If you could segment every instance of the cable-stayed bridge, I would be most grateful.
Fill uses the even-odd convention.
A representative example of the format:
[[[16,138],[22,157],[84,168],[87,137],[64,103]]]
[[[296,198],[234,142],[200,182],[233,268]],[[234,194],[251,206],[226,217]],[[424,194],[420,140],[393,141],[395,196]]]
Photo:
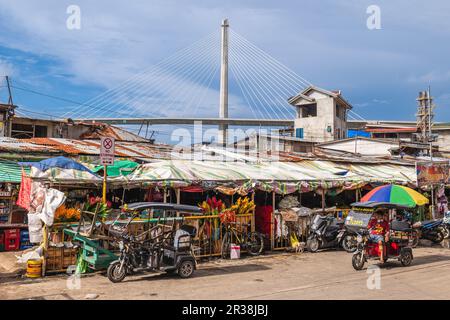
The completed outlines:
[[[62,115],[63,118],[70,118],[76,121],[91,121],[122,125],[194,124],[201,121],[202,125],[219,125],[219,141],[226,141],[226,132],[229,125],[242,126],[271,126],[280,127],[293,125],[295,117],[295,109],[288,103],[288,99],[312,85],[308,81],[255,45],[229,27],[228,20],[224,20],[221,27],[221,32],[214,32],[184,49],[166,58],[159,63],[143,70],[117,86],[87,101]]]

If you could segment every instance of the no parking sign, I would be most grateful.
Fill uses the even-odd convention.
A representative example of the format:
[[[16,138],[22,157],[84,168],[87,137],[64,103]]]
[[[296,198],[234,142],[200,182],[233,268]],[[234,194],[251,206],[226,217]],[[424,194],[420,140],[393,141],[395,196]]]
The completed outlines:
[[[115,142],[114,138],[108,137],[102,137],[101,140],[100,156],[101,164],[104,165],[114,165],[115,146]]]

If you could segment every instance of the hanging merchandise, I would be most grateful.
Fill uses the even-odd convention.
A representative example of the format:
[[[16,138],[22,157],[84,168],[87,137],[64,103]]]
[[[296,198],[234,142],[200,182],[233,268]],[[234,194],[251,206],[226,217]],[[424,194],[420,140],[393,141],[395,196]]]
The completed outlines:
[[[288,209],[296,207],[298,207],[300,204],[297,198],[293,196],[286,196],[280,201],[279,206],[280,209]]]
[[[443,185],[437,189],[436,199],[437,197],[437,207],[439,215],[442,216],[449,210],[448,207],[448,200],[445,194],[445,186]]]
[[[20,188],[18,197],[17,202],[16,204],[21,207],[25,209],[30,210],[31,195],[32,181],[30,177],[26,176],[26,172],[22,169],[22,175]]]
[[[49,188],[45,188],[44,192],[45,196],[44,203],[41,212],[37,214],[41,219],[48,227],[53,225],[55,213],[58,207],[59,207],[65,202],[66,198],[63,192],[55,189]]]

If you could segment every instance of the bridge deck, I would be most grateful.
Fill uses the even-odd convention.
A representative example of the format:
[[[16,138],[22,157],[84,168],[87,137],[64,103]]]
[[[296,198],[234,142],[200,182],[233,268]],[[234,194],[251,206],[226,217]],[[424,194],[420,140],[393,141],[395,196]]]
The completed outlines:
[[[294,126],[294,120],[286,119],[246,119],[224,118],[93,118],[87,119],[73,119],[74,121],[93,122],[121,125],[137,125],[141,124],[158,125],[192,124],[199,123],[203,125],[218,125],[223,124],[223,125],[246,126]]]

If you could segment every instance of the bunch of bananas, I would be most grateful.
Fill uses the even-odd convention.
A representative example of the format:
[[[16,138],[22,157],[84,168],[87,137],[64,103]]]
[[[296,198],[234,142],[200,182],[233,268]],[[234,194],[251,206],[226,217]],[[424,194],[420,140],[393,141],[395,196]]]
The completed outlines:
[[[250,213],[255,209],[255,205],[253,201],[252,201],[247,197],[243,197],[245,198],[239,198],[236,202],[235,204],[230,207],[230,210],[234,211],[237,215],[249,214]]]

